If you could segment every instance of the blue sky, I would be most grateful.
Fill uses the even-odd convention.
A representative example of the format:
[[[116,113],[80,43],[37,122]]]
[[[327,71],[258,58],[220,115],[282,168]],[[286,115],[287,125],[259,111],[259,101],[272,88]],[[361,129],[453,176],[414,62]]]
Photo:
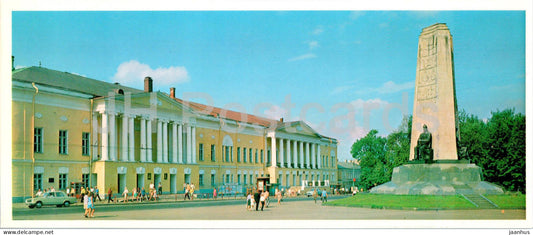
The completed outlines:
[[[372,129],[376,129],[384,136],[399,126],[403,116],[412,113],[418,37],[422,29],[435,23],[447,23],[453,37],[457,102],[459,108],[483,118],[489,118],[492,110],[511,108],[525,114],[525,11],[264,11],[90,12],[33,12],[12,12],[12,48],[16,67],[35,66],[41,62],[42,67],[79,74],[90,78],[123,84],[142,89],[144,76],[149,75],[154,78],[154,89],[168,93],[171,86],[176,87],[176,97],[195,97],[194,101],[273,118],[283,117],[287,121],[303,119],[321,133],[339,139],[339,159],[348,159],[351,144]],[[212,97],[212,104],[205,97]]]

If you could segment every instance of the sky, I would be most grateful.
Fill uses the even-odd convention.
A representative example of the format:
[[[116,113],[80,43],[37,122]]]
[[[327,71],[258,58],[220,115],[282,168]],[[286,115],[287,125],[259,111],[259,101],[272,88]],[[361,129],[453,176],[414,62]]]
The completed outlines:
[[[456,91],[458,108],[484,119],[490,118],[492,111],[514,108],[516,112],[525,113],[525,11],[171,11],[87,11],[83,12],[15,11],[12,15],[12,53],[15,57],[15,68],[40,65],[50,69],[68,72],[107,82],[116,82],[142,90],[145,75],[154,78],[154,89],[169,93],[170,87],[175,87],[177,97],[215,106],[276,119],[283,117],[285,121],[304,120],[320,133],[338,140],[338,159],[350,159],[350,146],[372,129],[378,130],[380,135],[385,136],[399,127],[404,116],[412,114],[417,55],[418,36],[423,28],[438,23],[446,23],[453,37]]]

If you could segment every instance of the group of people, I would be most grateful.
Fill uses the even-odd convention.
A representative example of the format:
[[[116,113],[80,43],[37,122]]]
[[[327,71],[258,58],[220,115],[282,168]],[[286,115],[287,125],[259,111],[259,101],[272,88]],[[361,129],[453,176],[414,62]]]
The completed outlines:
[[[184,199],[185,201],[188,197],[189,200],[194,200],[194,197],[195,185],[191,183],[192,184],[184,183],[184,191],[185,191],[184,195]],[[214,196],[216,196],[216,191],[214,191]]]
[[[46,189],[43,191],[39,188],[37,192],[36,191],[35,196],[40,197],[38,196],[42,196],[45,194],[43,193],[51,192],[55,192],[55,191],[54,187],[53,187]]]
[[[94,207],[95,197],[95,193],[90,191],[89,192],[84,195],[83,194],[84,210],[85,211],[84,214],[85,218],[94,217],[95,205]]]
[[[259,209],[259,204],[261,204],[261,211],[263,211],[266,204],[267,209],[270,203],[270,193],[267,191],[257,190],[252,195],[252,191],[247,192],[247,210],[251,211],[255,206],[255,210],[258,211]],[[278,205],[280,205],[281,204],[282,194],[278,189],[276,189],[275,196],[278,201]]]
[[[326,190],[322,190],[321,192],[317,191],[316,187],[313,191],[313,196],[315,203],[316,204],[318,196],[320,195],[321,201],[322,202],[327,202],[327,199],[328,195]]]
[[[85,187],[81,187],[80,190],[80,202],[84,202],[85,200],[85,196],[91,194],[94,198],[94,199],[98,198],[99,201],[102,201],[99,194],[99,190],[96,185],[95,187],[89,187],[91,188]],[[75,192],[75,188],[71,187],[72,188],[67,188],[67,195],[72,196],[76,196]]]
[[[141,202],[144,200],[158,200],[158,195],[162,194],[162,187],[160,182],[156,191],[154,184],[151,182],[149,187],[149,191],[147,193],[144,187],[140,188],[138,187],[133,189],[131,195],[127,187],[125,187],[123,193],[122,191],[123,199],[123,203],[125,203],[131,200],[132,202],[135,201]],[[113,192],[108,192],[108,193],[111,198],[112,193]],[[109,204],[109,199],[108,202]]]

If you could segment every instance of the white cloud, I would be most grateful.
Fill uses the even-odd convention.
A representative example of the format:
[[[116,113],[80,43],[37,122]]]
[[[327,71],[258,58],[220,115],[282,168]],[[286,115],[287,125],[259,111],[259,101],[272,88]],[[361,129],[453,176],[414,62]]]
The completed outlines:
[[[287,117],[288,111],[280,106],[274,105],[267,109],[263,112],[266,118],[275,119],[273,120],[278,120],[283,117]]]
[[[302,55],[292,58],[288,60],[289,62],[301,60],[316,58],[317,56],[315,54],[311,53],[307,53],[307,54]]]
[[[337,87],[332,91],[329,93],[332,95],[334,95],[342,93],[345,91],[350,90],[356,87],[352,85],[348,85],[346,86],[341,86]]]
[[[392,81],[389,81],[385,83],[379,88],[377,88],[377,92],[380,93],[395,93],[401,91],[410,89],[414,88],[414,81],[412,81],[400,84],[396,84],[396,83]]]
[[[374,99],[365,100],[359,99],[351,101],[350,103],[355,109],[359,109],[374,108],[378,108],[386,105],[389,103],[386,101],[382,100],[378,98]]]
[[[112,80],[121,84],[134,87],[143,87],[143,81],[146,76],[150,76],[154,81],[154,86],[164,86],[175,85],[187,82],[190,80],[188,73],[185,67],[177,66],[173,66],[166,68],[162,68],[152,69],[149,65],[141,63],[135,60],[131,60],[123,63],[118,66],[116,74],[113,76]]]
[[[317,41],[311,41],[307,43],[309,47],[310,50],[312,50],[320,45],[319,44]]]
[[[363,11],[353,11],[349,14],[351,15],[349,16],[351,20],[355,20],[365,15],[366,13]]]
[[[312,34],[315,35],[319,35],[323,33],[324,31],[324,29],[322,25],[317,26],[313,31]]]
[[[405,90],[414,89],[414,81],[398,84],[392,81],[384,82],[380,87],[374,88],[362,88],[359,86],[354,85],[350,85],[340,86],[333,89],[330,94],[334,95],[346,92],[347,91],[353,92],[357,94],[387,94],[399,92]],[[354,89],[357,87],[359,89]]]

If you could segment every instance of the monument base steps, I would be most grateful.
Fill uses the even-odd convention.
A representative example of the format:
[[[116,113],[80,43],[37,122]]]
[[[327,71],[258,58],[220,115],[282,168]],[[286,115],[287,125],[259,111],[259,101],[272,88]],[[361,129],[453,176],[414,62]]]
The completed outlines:
[[[481,180],[481,168],[473,164],[457,161],[454,163],[450,161],[445,163],[423,164],[417,163],[411,164],[407,164],[394,168],[392,178],[390,182],[378,186],[371,189],[369,193],[382,194],[413,195],[449,195],[462,194],[466,195],[481,194],[502,194],[503,190],[498,186]]]

